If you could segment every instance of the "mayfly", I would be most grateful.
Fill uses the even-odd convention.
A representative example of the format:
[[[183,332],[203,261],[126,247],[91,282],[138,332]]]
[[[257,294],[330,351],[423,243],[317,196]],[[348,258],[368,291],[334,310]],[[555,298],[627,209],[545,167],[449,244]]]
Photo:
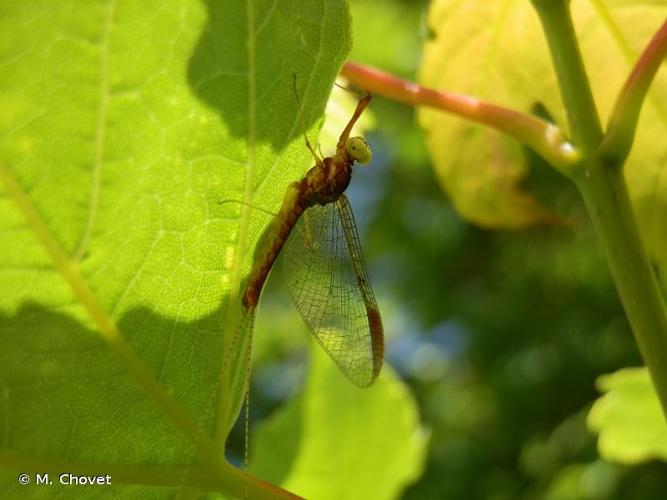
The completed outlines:
[[[377,304],[369,283],[355,223],[349,202],[344,193],[350,182],[354,163],[367,164],[373,156],[367,143],[362,137],[349,137],[354,125],[370,102],[372,96],[368,94],[358,101],[355,111],[339,138],[334,156],[321,159],[305,136],[305,142],[316,163],[300,181],[290,184],[279,212],[275,216],[264,240],[265,244],[250,273],[242,299],[244,314],[253,319],[264,283],[278,255],[282,250],[289,292],[300,314],[317,340],[348,378],[357,385],[363,387],[369,386],[377,377],[381,369],[384,345],[382,324]]]

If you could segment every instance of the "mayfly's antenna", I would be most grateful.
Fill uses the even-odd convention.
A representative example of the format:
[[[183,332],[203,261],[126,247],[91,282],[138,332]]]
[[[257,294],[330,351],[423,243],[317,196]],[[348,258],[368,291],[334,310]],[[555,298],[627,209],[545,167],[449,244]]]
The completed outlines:
[[[361,99],[362,97],[359,93],[349,87],[346,86],[341,84],[336,81],[334,84],[337,87],[343,90],[348,92],[356,97],[358,98],[356,99]],[[365,93],[368,94],[368,92]]]
[[[363,95],[356,91],[351,88],[341,84],[336,81],[334,84],[337,87],[350,93],[355,96],[358,100],[367,99],[371,97],[371,93],[369,91],[365,90]]]

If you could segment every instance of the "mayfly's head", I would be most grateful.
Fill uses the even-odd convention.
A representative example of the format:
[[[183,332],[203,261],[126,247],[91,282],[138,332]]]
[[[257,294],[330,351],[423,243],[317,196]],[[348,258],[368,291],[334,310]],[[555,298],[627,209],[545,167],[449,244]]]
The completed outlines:
[[[366,164],[370,162],[372,158],[372,153],[370,147],[364,138],[360,137],[352,137],[347,140],[345,145],[347,153],[357,162],[361,164]]]

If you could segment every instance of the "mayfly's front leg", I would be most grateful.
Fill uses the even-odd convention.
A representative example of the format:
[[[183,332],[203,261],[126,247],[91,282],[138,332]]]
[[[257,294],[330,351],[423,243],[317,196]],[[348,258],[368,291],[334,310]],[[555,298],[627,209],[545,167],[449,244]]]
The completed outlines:
[[[372,97],[370,93],[366,95],[358,101],[356,108],[353,114],[345,128],[341,134],[337,146],[337,153],[345,150],[345,145],[356,122],[362,114],[365,109],[371,101]]]

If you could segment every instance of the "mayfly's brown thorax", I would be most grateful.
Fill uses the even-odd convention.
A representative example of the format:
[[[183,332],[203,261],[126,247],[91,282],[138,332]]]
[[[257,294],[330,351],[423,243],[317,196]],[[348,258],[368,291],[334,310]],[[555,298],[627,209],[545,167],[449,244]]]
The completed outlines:
[[[317,204],[324,205],[336,201],[346,189],[350,183],[352,171],[352,161],[337,161],[336,157],[331,158],[324,158],[323,164],[314,166],[308,171],[300,183],[299,187],[300,191],[300,203],[304,209]]]

